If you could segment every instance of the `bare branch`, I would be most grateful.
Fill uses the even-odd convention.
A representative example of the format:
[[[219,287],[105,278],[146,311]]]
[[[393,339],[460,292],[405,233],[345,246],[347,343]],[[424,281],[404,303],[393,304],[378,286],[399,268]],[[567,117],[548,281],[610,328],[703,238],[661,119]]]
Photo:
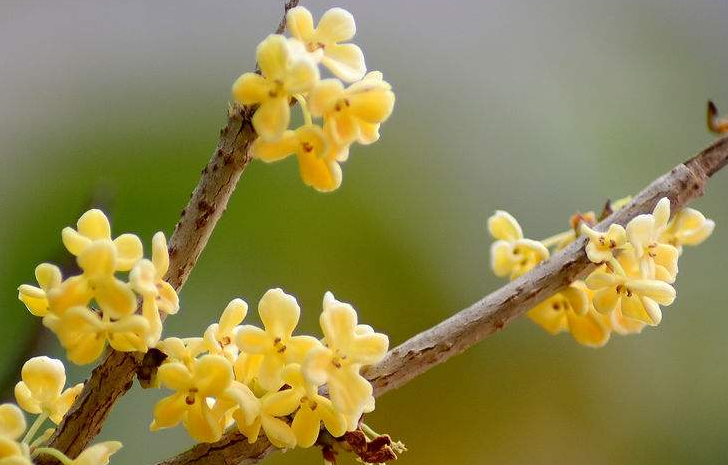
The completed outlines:
[[[202,172],[201,177],[186,207],[182,210],[180,219],[169,242],[170,265],[166,280],[178,291],[182,288],[208,241],[217,223],[224,211],[241,175],[251,158],[248,150],[256,136],[251,123],[252,109],[235,106],[230,110],[226,126],[221,130],[216,149]],[[123,353],[110,350],[101,364],[94,369],[91,377],[87,380],[81,393],[49,441],[48,445],[61,451],[70,457],[76,457],[99,433],[114,403],[130,389],[143,355],[139,353]],[[276,30],[279,34],[285,27],[285,13],[298,4],[298,0],[288,0],[284,5],[283,19]],[[42,456],[35,460],[40,465],[58,463],[54,458]]]
[[[580,238],[568,247],[554,255],[527,274],[493,292],[471,306],[457,313],[435,326],[413,337],[390,351],[382,362],[365,370],[362,374],[373,383],[376,397],[401,386],[435,366],[462,352],[498,330],[574,280],[584,276],[595,268],[584,253],[584,239]],[[676,212],[701,195],[709,178],[728,163],[728,136],[718,140],[693,158],[678,166],[654,181],[642,191],[625,207],[612,214],[595,227],[599,230],[606,230],[611,223],[625,224],[637,215],[651,212],[661,197],[670,198],[672,211]],[[263,437],[251,446],[239,432],[233,431],[226,434],[221,441],[210,444],[200,444],[157,465],[234,465],[254,463],[277,450]]]

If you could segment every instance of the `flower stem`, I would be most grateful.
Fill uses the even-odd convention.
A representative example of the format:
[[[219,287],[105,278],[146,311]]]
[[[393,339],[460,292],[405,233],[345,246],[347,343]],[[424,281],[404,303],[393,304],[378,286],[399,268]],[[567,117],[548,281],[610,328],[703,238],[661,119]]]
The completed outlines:
[[[361,428],[364,433],[370,438],[368,439],[373,439],[380,436],[380,434],[375,431],[369,426],[366,424],[362,422],[361,424]]]
[[[45,421],[49,416],[45,413],[40,413],[25,435],[22,440],[23,443],[28,444]]]
[[[44,453],[51,456],[55,458],[59,461],[64,465],[72,465],[73,461],[63,453],[59,450],[52,448],[44,447],[36,449],[33,453],[33,457]]]
[[[300,94],[294,94],[294,97],[298,102],[302,111],[303,116],[305,124],[308,125],[312,124],[312,118],[307,105],[306,99]]]
[[[29,444],[29,450],[33,450],[48,439],[55,432],[55,428],[49,428],[42,434],[36,438],[33,442]]]

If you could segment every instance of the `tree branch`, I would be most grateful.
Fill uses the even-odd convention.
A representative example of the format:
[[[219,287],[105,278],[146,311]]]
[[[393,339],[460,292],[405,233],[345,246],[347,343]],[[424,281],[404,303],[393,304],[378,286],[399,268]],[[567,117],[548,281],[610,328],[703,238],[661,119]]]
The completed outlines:
[[[382,362],[365,370],[362,374],[372,382],[376,397],[401,386],[435,366],[462,352],[500,329],[576,279],[584,277],[596,267],[586,256],[584,251],[585,239],[580,237],[574,243],[557,253],[525,275],[509,283],[435,326],[411,338],[390,351]],[[625,207],[614,213],[595,227],[604,232],[611,223],[624,224],[639,214],[650,213],[661,197],[670,198],[672,213],[677,212],[702,194],[709,178],[728,163],[728,136],[718,140],[694,157],[655,180],[643,190]],[[156,465],[241,465],[255,463],[276,450],[264,436],[252,445],[237,431],[230,431],[220,441],[210,444],[201,444]]]
[[[178,291],[182,288],[208,241],[218,221],[223,213],[243,171],[251,159],[249,148],[256,136],[251,123],[253,109],[235,106],[229,112],[227,125],[221,130],[216,149],[210,160],[202,171],[200,179],[181,215],[169,242],[170,266],[165,279]],[[49,447],[56,448],[70,457],[76,457],[99,433],[114,403],[132,387],[134,377],[143,357],[141,353],[126,353],[109,350],[103,362],[93,370],[82,391],[48,443]],[[285,27],[285,13],[298,4],[298,0],[287,0],[284,5],[283,19],[275,32],[281,33]],[[54,459],[44,455],[34,460],[39,465],[49,465],[58,462]]]

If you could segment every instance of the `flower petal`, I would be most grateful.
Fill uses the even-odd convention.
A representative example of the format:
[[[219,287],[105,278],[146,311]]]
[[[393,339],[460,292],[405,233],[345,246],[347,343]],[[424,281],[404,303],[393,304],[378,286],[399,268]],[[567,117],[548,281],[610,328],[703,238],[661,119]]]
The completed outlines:
[[[160,366],[158,370],[158,378],[161,384],[170,389],[181,391],[186,391],[193,386],[193,377],[188,368],[182,362],[167,362]]]
[[[101,239],[110,240],[111,236],[110,225],[107,217],[100,209],[91,209],[83,214],[79,219],[77,223],[78,232],[82,235],[92,240],[99,240]]]
[[[640,258],[643,254],[646,247],[654,240],[655,224],[655,218],[651,215],[642,214],[635,217],[627,224],[626,231],[629,242],[632,244],[637,258]]]
[[[364,365],[371,365],[377,363],[382,360],[387,352],[389,344],[389,340],[386,335],[379,333],[357,336],[351,341],[347,351],[352,363],[356,363]]]
[[[230,385],[233,379],[233,372],[231,363],[222,356],[214,355],[206,355],[197,360],[194,372],[194,382],[201,396],[206,397],[213,396],[217,396],[224,392]]]
[[[567,317],[570,331],[575,340],[582,345],[595,348],[604,346],[608,342],[610,335],[609,327],[600,319],[600,315],[593,311],[580,315],[571,312],[567,312]]]
[[[321,63],[333,73],[337,77],[346,82],[354,82],[362,78],[366,72],[366,66],[364,56],[362,50],[357,46],[353,44],[333,44],[327,46],[321,59]]]
[[[26,423],[25,418],[19,407],[9,403],[0,405],[0,437],[4,437],[12,439],[17,439],[26,431]]]
[[[318,40],[328,45],[329,44],[349,40],[354,37],[356,31],[356,27],[354,19],[351,13],[341,8],[336,7],[328,10],[322,15],[316,28],[316,36]]]
[[[222,437],[223,427],[223,417],[217,418],[202,397],[198,396],[195,404],[188,409],[187,415],[183,420],[183,424],[192,438],[199,442],[213,443]]]
[[[285,389],[280,391],[267,394],[261,399],[261,408],[265,415],[277,417],[283,417],[292,414],[299,407],[302,394],[299,390],[289,389]]]
[[[331,349],[322,346],[311,350],[306,357],[302,365],[302,372],[306,382],[318,386],[325,384],[328,380],[330,376],[332,366],[333,353]]]
[[[79,267],[83,270],[85,275],[89,277],[112,276],[116,268],[117,257],[116,256],[116,249],[113,243],[109,240],[97,240],[90,245],[78,256],[77,260]]]
[[[488,228],[490,233],[493,238],[509,242],[514,242],[519,239],[523,239],[523,233],[519,224],[515,218],[506,211],[498,210],[488,220]]]
[[[297,324],[300,316],[300,308],[296,300],[293,296],[287,294],[279,288],[275,288],[267,291],[259,301],[258,310],[262,321],[268,333],[275,337],[279,337],[284,340],[288,339],[291,335]]]
[[[62,241],[67,250],[73,255],[76,256],[80,255],[93,241],[70,227],[65,227],[62,231]]]
[[[245,352],[252,354],[264,354],[271,348],[272,344],[271,336],[266,331],[251,325],[242,325],[239,330],[236,337],[236,344]]]
[[[333,305],[327,305],[321,314],[319,319],[320,325],[327,343],[332,349],[343,348],[347,348],[354,336],[357,323],[357,316],[356,312],[350,304],[336,301]]]
[[[58,399],[65,385],[66,379],[65,368],[63,364],[60,360],[50,358],[46,356],[31,357],[22,367],[21,374],[22,382],[26,385],[32,394],[33,398],[40,402],[44,408],[48,408]]]
[[[298,160],[300,176],[305,184],[321,192],[330,192],[339,188],[342,181],[342,173],[339,164],[334,160],[328,160],[320,158],[312,153],[298,155]]]
[[[292,422],[291,428],[296,438],[296,444],[300,447],[305,448],[310,447],[315,443],[320,431],[320,425],[321,421],[318,415],[307,406],[302,406],[296,413]]]
[[[565,313],[561,307],[557,309],[554,308],[554,302],[559,299],[558,294],[550,298],[528,311],[527,316],[533,321],[549,333],[555,335],[568,329]]]
[[[279,448],[293,448],[296,444],[296,438],[291,428],[287,423],[280,419],[267,416],[263,416],[261,419],[261,423],[267,437],[273,445]]]
[[[82,390],[84,385],[83,383],[79,383],[74,386],[65,390],[54,405],[50,412],[49,418],[57,425],[61,422],[63,418],[70,408]]]
[[[303,41],[307,41],[314,33],[314,25],[312,16],[309,10],[302,6],[296,6],[288,11],[286,15],[286,27],[291,36],[295,37]]]
[[[318,81],[320,76],[318,66],[307,56],[298,59],[290,66],[287,73],[285,85],[287,91],[291,94],[298,94],[308,92],[315,86]]]
[[[137,305],[136,297],[130,286],[116,278],[111,277],[107,279],[99,279],[95,281],[96,288],[95,293],[95,299],[105,314],[107,314],[113,319],[118,319],[133,314]]]
[[[274,352],[270,352],[262,360],[258,373],[258,381],[261,386],[268,391],[277,391],[283,384],[282,375],[282,371],[285,365],[285,359],[281,354]]]
[[[288,100],[286,96],[282,96],[268,99],[260,104],[253,117],[252,122],[255,129],[258,135],[267,141],[276,141],[282,137],[290,122],[290,110]]]
[[[226,307],[221,316],[219,322],[219,331],[223,334],[231,334],[234,328],[241,323],[247,314],[248,306],[246,302],[239,298],[235,298]]]
[[[136,263],[143,258],[143,248],[142,243],[138,236],[131,234],[122,234],[113,241],[117,251],[117,258],[116,267],[118,271],[130,271]]]
[[[329,433],[335,437],[340,437],[346,432],[347,424],[345,416],[335,410],[330,399],[318,395],[314,397],[318,406],[317,409],[319,415]]]
[[[280,139],[272,142],[267,141],[261,138],[256,139],[251,148],[251,152],[252,156],[263,161],[268,163],[278,161],[291,155],[297,151],[298,147],[298,140],[294,131],[289,130],[284,132]]]
[[[256,73],[245,73],[238,78],[234,83],[232,87],[232,93],[235,100],[240,103],[246,105],[250,105],[260,103],[270,98],[269,93],[272,89],[271,81]]]
[[[110,456],[122,448],[122,443],[117,441],[107,441],[92,446],[86,449],[79,454],[77,458],[73,460],[73,465],[105,465],[109,463]]]

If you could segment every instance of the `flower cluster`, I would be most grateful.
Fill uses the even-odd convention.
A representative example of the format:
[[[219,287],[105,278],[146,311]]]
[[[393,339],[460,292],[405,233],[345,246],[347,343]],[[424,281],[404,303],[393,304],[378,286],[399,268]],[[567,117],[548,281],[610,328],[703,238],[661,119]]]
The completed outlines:
[[[171,314],[178,312],[179,302],[176,292],[163,278],[169,265],[169,258],[165,236],[160,232],[154,235],[152,243],[152,260],[144,259],[142,241],[134,234],[123,234],[113,239],[108,219],[101,210],[93,209],[83,214],[77,222],[77,230],[67,226],[62,232],[62,241],[68,251],[75,256],[81,274],[64,278],[59,267],[48,263],[40,264],[35,271],[38,286],[24,285],[19,286],[19,298],[32,314],[43,318],[43,323],[57,335],[70,360],[78,364],[91,363],[99,357],[108,343],[116,350],[145,352],[159,341],[162,329],[160,313]],[[136,314],[138,297],[142,300],[143,315]],[[127,272],[126,280],[119,279],[118,272]]]
[[[698,245],[711,235],[715,223],[696,210],[687,207],[670,218],[670,201],[664,197],[657,204],[653,212],[635,217],[624,227],[614,223],[604,232],[591,229],[597,222],[593,212],[573,216],[570,230],[540,241],[525,239],[521,228],[516,219],[506,212],[498,211],[488,219],[489,232],[496,239],[491,248],[492,269],[497,276],[507,276],[514,279],[524,274],[549,257],[549,247],[559,250],[582,235],[588,238],[585,251],[589,259],[600,266],[583,281],[576,281],[530,310],[527,316],[550,333],[570,332],[576,341],[586,346],[599,347],[607,343],[612,332],[623,335],[640,333],[646,325],[655,326],[660,323],[662,316],[661,306],[668,306],[675,300],[676,292],[673,286],[678,270],[678,259],[685,245],[690,246]],[[609,205],[609,212],[625,206],[629,199],[623,199]]]
[[[242,324],[248,309],[244,301],[235,298],[225,309],[218,323],[210,325],[201,337],[183,339],[172,337],[162,340],[157,347],[168,357],[158,369],[157,381],[175,392],[156,404],[150,430],[173,427],[182,423],[192,437],[201,442],[213,442],[220,439],[225,428],[234,424],[252,442],[256,441],[262,431],[275,446],[282,448],[309,447],[316,442],[322,423],[331,436],[338,437],[357,428],[361,415],[374,409],[372,386],[359,372],[363,366],[376,363],[383,358],[388,348],[388,336],[375,332],[370,326],[358,324],[356,311],[349,304],[338,301],[330,292],[324,297],[320,323],[324,337],[320,340],[306,335],[293,335],[300,316],[300,308],[295,298],[279,289],[266,291],[257,308],[264,328]]]
[[[64,465],[106,465],[110,456],[121,448],[121,443],[114,441],[101,442],[84,450],[73,461],[59,450],[43,446],[43,443],[54,433],[54,428],[47,429],[36,438],[36,434],[47,419],[58,425],[84,385],[80,384],[64,390],[66,379],[65,368],[61,361],[42,356],[30,359],[22,366],[21,381],[15,386],[15,394],[18,405],[6,403],[0,406],[0,465],[32,465],[35,457],[44,454],[52,456]],[[38,415],[29,429],[24,416],[18,406],[30,413]]]
[[[287,38],[278,34],[270,35],[259,44],[256,55],[261,73],[246,73],[240,76],[233,85],[232,92],[236,101],[244,105],[258,105],[251,123],[259,136],[251,149],[252,156],[268,163],[296,154],[299,170],[304,183],[320,191],[333,191],[341,185],[342,175],[339,163],[347,160],[350,146],[355,142],[366,145],[379,140],[379,127],[391,114],[395,98],[390,85],[384,81],[381,72],[373,71],[367,74],[363,53],[357,45],[349,43],[356,31],[354,19],[350,13],[340,8],[334,8],[326,11],[315,27],[311,13],[306,8],[299,6],[287,11],[286,25],[291,37]],[[290,104],[295,100],[299,102],[305,123],[295,130],[290,130]],[[319,64],[330,71],[335,78],[321,79]],[[314,123],[312,117],[322,118],[322,124]]]

